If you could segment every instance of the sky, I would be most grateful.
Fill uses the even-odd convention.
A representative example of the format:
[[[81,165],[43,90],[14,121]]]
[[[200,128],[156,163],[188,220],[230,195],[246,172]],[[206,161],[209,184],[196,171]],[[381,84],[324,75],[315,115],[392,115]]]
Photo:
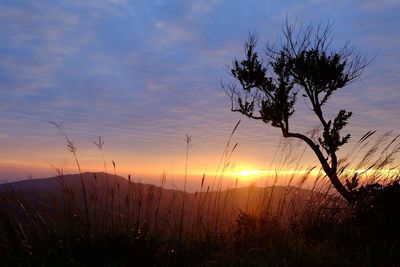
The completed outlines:
[[[0,7],[0,182],[54,175],[54,167],[61,168],[67,173],[77,173],[73,156],[67,149],[63,135],[50,122],[57,122],[77,148],[77,155],[83,171],[103,171],[102,155],[92,141],[101,136],[105,142],[103,150],[109,172],[113,172],[112,161],[116,163],[116,173],[123,175],[130,174],[148,179],[158,179],[164,171],[171,176],[184,174],[186,153],[185,134],[192,136],[192,145],[189,150],[188,173],[194,177],[215,172],[231,132],[237,122],[242,120],[230,144],[239,143],[229,160],[231,171],[274,170],[281,140],[280,130],[230,112],[230,101],[221,88],[220,83],[231,79],[228,68],[233,59],[243,57],[243,44],[250,32],[258,36],[261,51],[266,42],[279,40],[285,20],[314,25],[333,21],[334,47],[343,46],[347,40],[355,45],[358,51],[373,60],[362,75],[362,79],[342,89],[330,99],[325,112],[330,117],[340,109],[350,109],[354,114],[347,129],[354,141],[368,130],[399,133],[400,127],[400,74],[400,0],[326,1],[319,0],[297,1],[231,1],[215,0],[193,1],[184,0],[158,1],[91,0],[85,1],[34,1],[2,0]],[[292,128],[304,133],[318,125],[315,116],[306,107],[304,101],[298,101]],[[317,163],[315,157],[307,148],[302,159],[310,166]]]

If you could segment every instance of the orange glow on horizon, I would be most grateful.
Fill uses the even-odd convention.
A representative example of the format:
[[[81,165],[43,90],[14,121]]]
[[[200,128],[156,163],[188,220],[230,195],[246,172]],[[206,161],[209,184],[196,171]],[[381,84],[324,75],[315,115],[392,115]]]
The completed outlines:
[[[312,179],[325,176],[324,172],[318,168],[287,169],[283,170],[261,169],[254,167],[258,164],[250,164],[246,163],[240,164],[235,164],[223,170],[216,171],[211,171],[213,166],[202,161],[203,164],[189,165],[187,176],[189,182],[196,186],[203,174],[207,177],[221,177],[227,181],[231,181],[238,180],[246,184],[271,178],[278,178],[283,181],[293,177],[297,179],[308,177]],[[135,179],[145,178],[148,182],[156,184],[165,171],[167,179],[173,179],[180,185],[178,181],[183,180],[185,174],[182,161],[176,163],[168,168],[161,164],[155,162],[146,164],[137,163],[135,167],[125,161],[116,161],[116,174],[125,177],[129,174]],[[4,176],[11,176],[2,179],[4,182],[13,180],[11,174],[14,173],[18,174],[17,180],[29,177],[36,178],[41,178],[50,177],[57,175],[54,169],[50,163],[42,162],[27,162],[15,160],[2,160],[0,163],[0,170]],[[358,172],[360,178],[393,178],[400,175],[399,169],[352,169],[348,168],[343,175],[350,176]],[[82,172],[105,172],[104,167],[96,161],[87,161],[83,160],[81,167]],[[64,174],[70,174],[79,173],[76,165],[70,160],[66,166],[54,164],[54,166],[62,169]],[[114,173],[113,165],[107,162],[107,173]]]
[[[294,169],[290,170],[277,170],[243,169],[231,171],[225,171],[222,176],[229,177],[233,177],[237,178],[241,180],[251,180],[274,177],[288,177],[293,176],[295,177],[308,176],[312,177],[325,176],[325,173],[320,169],[302,169],[298,170]],[[371,177],[375,176],[394,177],[400,174],[399,170],[395,169],[348,169],[343,172],[343,175],[350,176],[354,175],[356,173],[361,177]],[[215,173],[208,173],[207,175],[213,176],[219,174]]]

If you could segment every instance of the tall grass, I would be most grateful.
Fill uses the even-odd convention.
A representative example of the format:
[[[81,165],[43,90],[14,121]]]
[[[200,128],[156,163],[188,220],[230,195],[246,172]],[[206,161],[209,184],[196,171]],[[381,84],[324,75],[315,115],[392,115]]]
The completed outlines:
[[[183,229],[185,212],[186,196],[187,183],[188,167],[189,151],[192,145],[192,137],[186,134],[185,136],[186,150],[185,165],[184,180],[183,195],[182,202],[182,206],[180,218],[179,235],[179,240],[182,241],[183,235]]]
[[[69,138],[63,129],[60,125],[54,122],[49,122],[52,124],[57,128],[64,137],[66,141],[69,152],[71,152],[74,158],[80,177],[81,184],[83,196],[85,214],[86,224],[86,234],[89,235],[90,233],[90,222],[89,211],[88,200],[85,183],[83,178],[81,169],[79,161],[77,155],[77,148],[73,142]]]
[[[55,196],[49,193],[36,195],[32,192],[18,192],[10,188],[3,188],[0,193],[1,204],[0,209],[0,249],[5,255],[0,262],[5,264],[50,266],[57,265],[127,265],[131,259],[149,265],[175,266],[180,265],[230,265],[235,266],[260,265],[288,266],[311,265],[355,265],[366,266],[376,263],[372,252],[367,250],[369,244],[357,243],[357,239],[362,240],[362,230],[346,223],[352,215],[350,208],[333,190],[323,171],[312,165],[304,175],[296,178],[294,174],[283,176],[279,174],[279,170],[290,168],[302,170],[301,160],[305,152],[297,143],[283,142],[274,159],[276,171],[271,183],[260,186],[253,184],[245,188],[239,188],[236,176],[224,187],[225,171],[230,165],[234,151],[238,148],[238,143],[233,142],[233,136],[239,125],[239,121],[231,133],[221,155],[215,176],[210,178],[205,175],[199,178],[200,190],[193,193],[186,192],[189,157],[192,140],[190,136],[185,137],[185,175],[183,191],[166,188],[168,174],[162,173],[159,186],[142,183],[140,178],[129,176],[123,181],[117,174],[116,163],[112,160],[113,174],[107,174],[107,166],[103,151],[104,140],[100,138],[94,143],[101,152],[105,173],[82,173],[76,152],[76,147],[60,129],[67,141],[67,146],[75,159],[81,184],[81,190],[74,188],[61,168],[54,168],[60,190]],[[399,136],[392,137],[389,133],[373,139],[375,132],[369,132],[359,140],[352,152],[341,160],[341,178],[351,184],[357,176],[357,187],[377,182],[389,183],[399,178],[398,155],[400,151]],[[347,251],[343,238],[351,236],[352,251]],[[95,259],[101,255],[100,263]]]
[[[100,151],[103,163],[105,176],[106,180],[106,200],[104,212],[104,218],[108,218],[108,208],[109,188],[109,181],[108,176],[107,165],[103,151],[103,147],[105,143],[103,139],[102,139],[100,135],[98,138],[98,142],[94,141],[93,142],[95,145]],[[107,225],[107,221],[105,221],[103,227],[106,227]],[[129,176],[129,180],[130,182],[130,178]]]

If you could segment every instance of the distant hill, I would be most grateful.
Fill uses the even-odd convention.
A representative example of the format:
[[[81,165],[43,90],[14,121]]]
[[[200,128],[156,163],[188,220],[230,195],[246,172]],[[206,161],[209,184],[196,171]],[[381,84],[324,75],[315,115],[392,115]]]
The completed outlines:
[[[185,211],[185,220],[211,220],[216,217],[233,219],[239,210],[254,213],[267,212],[282,219],[288,215],[301,214],[306,208],[323,199],[322,194],[299,188],[278,186],[262,188],[252,186],[226,189],[217,191],[207,191],[191,193],[185,193],[179,190],[168,189],[153,185],[134,182],[120,176],[100,172],[96,173],[83,173],[82,175],[87,195],[88,204],[91,216],[97,216],[111,212],[119,216],[125,216],[132,213],[142,220],[152,220],[156,217],[169,218],[169,220],[177,220],[180,216],[184,205]],[[19,181],[0,185],[0,195],[3,199],[0,207],[9,211],[18,210],[21,205],[16,205],[20,202],[34,210],[46,211],[51,214],[57,214],[66,209],[76,209],[82,212],[84,205],[81,178],[80,174],[73,174],[57,177]],[[20,201],[12,201],[11,198],[20,199]]]

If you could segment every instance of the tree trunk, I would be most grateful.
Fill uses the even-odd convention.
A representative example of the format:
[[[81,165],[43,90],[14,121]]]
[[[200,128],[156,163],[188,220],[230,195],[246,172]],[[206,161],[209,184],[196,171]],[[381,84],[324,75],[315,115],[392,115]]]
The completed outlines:
[[[311,148],[318,158],[320,162],[325,173],[328,177],[335,188],[340,194],[350,205],[354,205],[354,198],[352,194],[348,191],[339,179],[337,175],[337,170],[336,166],[333,168],[330,166],[327,160],[324,156],[320,150],[318,145],[314,143],[311,139],[304,135],[299,133],[291,133],[284,129],[282,129],[283,135],[285,138],[292,137],[300,139],[307,143],[307,145]]]

